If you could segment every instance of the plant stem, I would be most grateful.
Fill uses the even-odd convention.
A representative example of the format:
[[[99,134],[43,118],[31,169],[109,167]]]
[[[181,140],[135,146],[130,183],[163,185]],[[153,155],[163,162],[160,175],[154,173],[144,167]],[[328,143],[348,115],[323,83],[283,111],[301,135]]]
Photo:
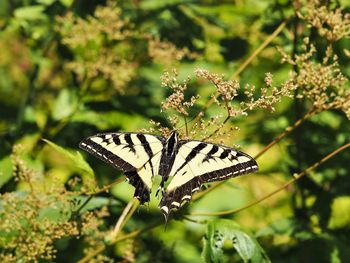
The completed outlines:
[[[114,244],[118,241],[123,240],[122,238],[128,235],[125,235],[118,239],[117,237],[119,233],[123,227],[130,218],[136,209],[138,205],[138,203],[134,197],[133,199],[129,201],[129,202],[124,209],[116,224],[114,229],[110,236],[112,240],[107,244],[110,245]],[[101,253],[105,250],[107,246],[104,244],[102,244],[96,248],[93,252],[85,256],[85,257],[78,261],[78,263],[83,263],[88,262],[96,256]],[[134,231],[136,235],[135,236],[141,232],[141,230],[136,230],[138,231]],[[131,238],[129,237],[128,237],[124,239]]]
[[[306,169],[302,172],[294,176],[294,178],[290,180],[277,189],[273,191],[259,199],[252,202],[240,208],[236,209],[219,212],[207,213],[192,213],[189,215],[194,216],[220,216],[234,214],[251,207],[265,200],[286,188],[310,172],[314,170],[321,165],[340,152],[350,147],[350,143],[348,143],[338,148],[311,166]]]
[[[98,190],[91,193],[88,195],[94,195],[104,192],[108,191],[109,189],[115,185],[120,183],[124,181],[126,179],[122,177],[109,184],[105,186],[100,189],[98,189]]]
[[[84,202],[77,210],[73,212],[72,217],[73,217],[79,213],[90,201],[93,197],[95,195],[106,191],[113,186],[122,182],[123,180],[124,182],[124,178],[121,178],[117,180],[108,185],[107,185],[100,189],[92,193],[88,194],[88,197]]]
[[[129,220],[130,216],[128,217],[129,212],[132,210],[133,206],[137,206],[135,205],[136,203],[135,198],[131,199],[133,200],[130,200],[126,207],[124,209],[116,224],[114,229],[110,236],[112,241],[113,242],[116,238],[118,234],[122,228],[122,226],[124,226],[128,218]],[[134,208],[133,211],[135,211]]]
[[[105,250],[106,246],[103,244],[99,246],[94,250],[93,251],[93,252],[87,255],[83,258],[76,263],[84,263],[88,262],[92,259],[97,255]]]
[[[258,154],[256,154],[254,158],[256,159],[258,158],[269,149],[274,145],[280,141],[290,133],[298,127],[305,121],[311,117],[316,113],[316,111],[315,109],[311,109],[310,111],[306,113],[303,117],[297,120],[293,125],[286,128],[284,132],[283,132],[278,136],[271,142],[261,150],[260,151]]]
[[[116,238],[113,242],[109,243],[109,245],[112,245],[118,242],[128,239],[133,238],[156,227],[162,225],[163,223],[162,221],[158,221],[142,229],[136,230],[132,232]],[[93,252],[85,256],[85,257],[78,261],[78,263],[84,263],[88,262],[96,256],[101,253],[106,249],[106,245],[103,244],[95,249]]]
[[[163,221],[158,221],[142,229],[138,230],[136,230],[128,234],[121,236],[114,241],[114,244],[120,241],[135,237],[154,228],[162,225],[163,223]]]
[[[268,38],[254,51],[248,59],[243,62],[240,66],[234,73],[231,78],[232,79],[233,79],[237,78],[242,71],[252,62],[254,58],[258,56],[261,51],[267,47],[270,42],[283,30],[286,25],[286,21],[282,22]]]
[[[188,127],[187,120],[185,115],[183,115],[184,120],[185,124],[186,137],[188,138],[189,134],[188,131]]]
[[[316,110],[315,109],[311,109],[310,111],[305,114],[302,118],[297,121],[291,126],[287,127],[284,131],[271,142],[266,146],[257,154],[255,155],[254,159],[257,159],[273,146],[280,141],[298,127],[305,121],[315,114]],[[228,181],[219,181],[221,182],[214,183],[208,188],[198,193],[193,197],[193,201],[197,200],[201,198],[206,194],[210,192],[223,184]]]

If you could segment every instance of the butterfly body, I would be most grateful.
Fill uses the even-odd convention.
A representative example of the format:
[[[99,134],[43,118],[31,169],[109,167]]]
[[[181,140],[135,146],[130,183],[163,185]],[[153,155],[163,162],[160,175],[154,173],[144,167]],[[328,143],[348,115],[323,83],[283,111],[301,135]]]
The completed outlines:
[[[162,179],[156,195],[161,191],[162,197],[159,206],[164,215],[167,217],[171,209],[178,209],[185,201],[190,201],[193,193],[197,192],[204,183],[223,180],[240,175],[255,172],[259,169],[255,160],[247,154],[226,146],[214,144],[193,140],[180,140],[178,134],[175,130],[167,139],[163,137],[150,134],[140,133],[107,133],[99,134],[86,138],[80,143],[80,147],[100,159],[118,169],[122,170],[125,174],[129,183],[135,187],[135,192],[134,196],[139,199],[141,204],[149,202],[152,183],[154,176],[159,175]],[[164,186],[169,181],[168,186]]]

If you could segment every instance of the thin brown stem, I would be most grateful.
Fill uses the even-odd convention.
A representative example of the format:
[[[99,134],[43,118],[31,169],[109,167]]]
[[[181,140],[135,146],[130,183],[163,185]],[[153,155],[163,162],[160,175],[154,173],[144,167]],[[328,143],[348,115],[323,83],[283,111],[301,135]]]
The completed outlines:
[[[103,244],[99,246],[92,251],[92,253],[88,254],[77,262],[78,263],[84,263],[88,262],[92,259],[97,255],[105,250],[106,246]]]
[[[261,150],[260,151],[258,154],[256,154],[254,158],[256,159],[258,158],[269,149],[274,145],[280,141],[298,127],[305,121],[311,117],[316,113],[316,111],[315,109],[311,109],[310,111],[306,113],[303,117],[296,121],[293,125],[286,128],[284,132],[283,132],[278,136],[271,142]]]
[[[123,240],[123,239],[117,237],[119,233],[126,223],[130,218],[134,212],[137,206],[138,202],[133,198],[127,205],[124,209],[116,224],[114,229],[110,236],[110,240],[109,245],[114,244],[118,241]],[[92,253],[87,254],[85,257],[78,261],[78,263],[83,263],[88,262],[96,256],[101,253],[105,250],[107,246],[104,244],[99,245],[96,249],[92,251]],[[140,230],[134,232],[138,232],[135,234],[139,234]],[[126,236],[121,236],[124,237]]]
[[[188,128],[187,120],[185,115],[183,115],[184,120],[185,124],[186,137],[188,138],[189,135]]]
[[[127,219],[130,219],[131,216],[128,217],[129,212],[132,210],[133,206],[135,206],[136,202],[134,198],[131,200],[130,200],[126,207],[124,209],[116,224],[114,229],[110,236],[113,243],[113,241],[114,241],[121,230],[123,225],[125,225]]]
[[[243,62],[240,66],[234,73],[231,78],[232,79],[233,79],[237,78],[242,71],[252,62],[255,57],[257,57],[260,52],[265,49],[270,42],[283,30],[286,25],[286,21],[282,22],[268,38],[256,49],[248,59]]]
[[[163,225],[163,221],[158,221],[160,222],[156,222],[142,229],[133,231],[133,232],[126,234],[122,236],[121,236],[115,240],[113,244],[114,244],[120,241],[135,237],[143,233],[153,229],[154,228]]]
[[[286,25],[285,21],[280,24],[272,34],[267,38],[265,40],[241,65],[233,74],[230,79],[236,79],[239,75],[239,74],[243,72],[246,67],[254,60],[254,58],[258,56],[264,48],[270,44],[275,37],[283,30]],[[206,110],[213,104],[219,95],[217,92],[214,96],[212,96],[210,100],[206,103],[201,112],[198,113],[193,122],[193,124],[190,129],[191,130],[196,126]]]
[[[88,195],[94,195],[104,192],[108,191],[109,189],[115,185],[116,185],[124,181],[125,180],[122,176],[122,178],[120,178],[116,180],[110,184],[107,185],[98,190],[91,193]]]
[[[305,121],[315,114],[317,110],[313,109],[307,113],[300,119],[291,126],[290,126],[284,130],[286,131],[283,132],[278,136],[271,142],[266,146],[257,154],[255,155],[254,159],[258,159],[262,155],[274,145],[280,141],[284,138],[303,123]],[[220,186],[226,182],[227,181],[222,181],[220,182],[214,183],[208,188],[196,194],[193,198],[193,200],[197,200],[201,198],[206,194],[212,191]]]
[[[348,143],[338,148],[311,166],[306,169],[302,172],[294,176],[294,178],[290,180],[277,189],[262,197],[240,208],[236,209],[219,212],[207,213],[192,213],[189,215],[194,216],[220,216],[234,214],[251,207],[265,200],[281,191],[289,186],[318,167],[340,152],[350,147],[350,143]]]
[[[204,141],[207,140],[216,134],[229,120],[232,116],[231,117],[230,112],[229,101],[225,100],[225,104],[227,111],[227,116],[223,122],[222,125],[221,125],[214,131],[209,135],[203,139]]]
[[[73,212],[72,217],[72,218],[80,213],[81,210],[90,202],[94,195],[96,195],[102,192],[108,191],[108,189],[117,184],[122,183],[120,182],[124,181],[124,178],[119,178],[119,179],[106,186],[98,190],[88,194],[88,197],[84,202],[77,210]]]
[[[136,210],[139,206],[139,201],[136,199],[134,199],[134,203],[133,205],[122,224],[121,229],[125,226],[125,225],[130,219],[132,217]]]
[[[192,199],[194,201],[201,199],[203,196],[217,188],[226,182],[227,181],[221,181],[219,182],[213,183],[211,186],[206,189],[202,191],[197,193]]]
[[[113,242],[109,243],[109,245],[112,245],[118,242],[128,239],[133,238],[156,227],[162,225],[162,222],[160,221],[158,222],[156,222],[142,229],[136,230],[132,232],[121,236],[116,238]],[[103,244],[102,245],[97,247],[93,252],[87,255],[77,262],[80,263],[84,263],[88,262],[96,256],[101,253],[105,250],[107,246]]]

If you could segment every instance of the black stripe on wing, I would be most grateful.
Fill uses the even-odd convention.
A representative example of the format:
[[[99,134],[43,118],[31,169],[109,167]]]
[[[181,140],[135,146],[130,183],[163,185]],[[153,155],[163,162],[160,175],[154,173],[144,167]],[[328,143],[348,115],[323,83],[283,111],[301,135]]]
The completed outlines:
[[[136,147],[142,146],[143,149],[146,153],[145,159],[142,168],[148,163],[149,163],[151,170],[151,176],[153,177],[155,173],[152,161],[152,159],[157,153],[153,151],[150,142],[145,138],[150,135],[160,141],[153,140],[151,143],[158,143],[163,145],[165,141],[163,137],[148,134],[136,133],[105,133],[103,134],[98,134],[85,139],[80,142],[79,146],[96,157],[118,169],[124,172],[130,184],[135,187],[134,197],[140,200],[141,205],[142,204],[150,201],[150,189],[145,183],[139,175],[138,171],[141,167],[136,167],[122,158],[123,156],[119,157],[117,154],[110,151],[103,146],[93,140],[93,138],[100,138],[104,144],[119,146],[126,148],[136,155]],[[135,135],[139,141],[139,144],[135,139]]]
[[[191,150],[189,154],[184,158],[185,160],[183,164],[176,170],[173,181],[177,176],[177,180],[182,173],[176,174],[187,165],[190,171],[193,171],[194,177],[188,181],[169,192],[165,192],[159,206],[164,215],[167,217],[172,209],[179,209],[183,202],[191,200],[193,194],[198,191],[203,184],[215,181],[220,181],[241,175],[251,173],[258,171],[258,166],[255,160],[248,155],[244,153],[231,148],[219,145],[205,143],[197,141],[199,144]],[[201,164],[205,164],[211,161],[210,167],[214,168],[212,171],[204,172],[202,167],[202,174],[196,174],[200,169]],[[218,162],[225,160],[232,162],[232,165],[216,169],[215,168],[220,166]],[[200,158],[199,167],[197,162],[191,164],[191,160]],[[185,141],[180,141],[181,145],[187,144]],[[205,148],[211,146],[206,151],[201,151]]]
[[[173,191],[169,193],[165,193],[162,198],[160,202],[159,207],[166,218],[167,218],[169,214],[171,209],[179,209],[182,205],[185,202],[189,202],[191,199],[193,194],[199,190],[202,184],[200,178],[201,177],[196,177],[184,184],[182,186],[177,188]]]
[[[140,202],[140,204],[143,204],[150,201],[150,190],[146,185],[141,179],[137,173],[137,171],[128,171],[130,172],[125,172],[125,174],[128,179],[127,179],[130,184],[135,187],[134,197],[138,199]]]
[[[156,153],[153,153],[152,149],[149,144],[149,143],[146,138],[145,135],[144,135],[140,133],[141,134],[137,134],[137,138],[139,139],[142,144],[145,151],[150,159],[151,160],[151,159],[154,155]],[[150,160],[150,164],[152,172],[152,176],[154,176],[155,175],[154,170],[154,169],[152,161],[151,162]]]
[[[133,166],[113,153],[103,147],[99,144],[93,141],[89,138],[86,138],[80,142],[79,147],[105,162],[111,165],[116,168],[121,170],[124,172],[129,171],[136,170],[136,167]],[[119,142],[118,146],[119,144],[120,146],[120,141],[117,135],[113,139],[114,143],[118,143]]]
[[[186,156],[185,160],[182,164],[177,170],[173,176],[177,176],[175,175],[186,165],[195,157],[196,157],[199,152],[207,146],[207,144],[205,143],[199,143],[196,147],[192,149],[190,153]]]
[[[207,183],[215,181],[219,181],[224,180],[241,175],[251,173],[258,171],[258,166],[255,160],[253,159],[243,163],[239,163],[223,169],[217,170],[203,174],[198,176],[200,179],[201,183]]]
[[[159,206],[161,210],[165,217],[167,217],[172,209],[179,209],[184,202],[188,202],[192,199],[192,195],[199,190],[203,184],[215,181],[220,181],[224,180],[240,175],[257,172],[258,168],[256,161],[253,159],[249,161],[242,164],[238,164],[227,168],[203,174],[195,177],[189,181],[179,187],[168,193],[165,192]]]

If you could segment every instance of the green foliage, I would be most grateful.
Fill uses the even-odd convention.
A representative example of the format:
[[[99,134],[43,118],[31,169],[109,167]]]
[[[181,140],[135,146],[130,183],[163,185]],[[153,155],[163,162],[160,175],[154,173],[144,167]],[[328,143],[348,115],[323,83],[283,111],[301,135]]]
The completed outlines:
[[[271,262],[267,256],[265,252],[261,247],[255,238],[251,234],[244,230],[243,230],[241,226],[233,221],[229,220],[222,219],[209,222],[207,226],[207,230],[206,235],[204,241],[204,246],[202,256],[205,262],[223,262],[223,248],[225,241],[229,241],[244,262]]]
[[[74,162],[75,166],[80,169],[88,175],[88,176],[93,178],[94,180],[94,172],[88,163],[83,159],[82,155],[78,151],[74,152],[69,151],[48,140],[44,139],[42,140],[45,141],[47,143],[57,151],[69,159],[73,162]]]
[[[152,262],[268,262],[270,257],[272,262],[347,262],[349,258],[350,216],[349,144],[350,140],[350,66],[349,53],[350,21],[348,1],[222,1],[145,1],[0,0],[0,262],[7,262]],[[166,228],[153,189],[149,207],[139,207],[131,202],[134,189],[125,182],[122,173],[77,149],[82,138],[101,132],[114,131],[145,131],[166,135],[175,127],[183,137],[209,141],[237,147],[257,158],[260,169],[257,174],[241,177],[218,185],[214,183],[193,197],[193,201],[169,218]]]

